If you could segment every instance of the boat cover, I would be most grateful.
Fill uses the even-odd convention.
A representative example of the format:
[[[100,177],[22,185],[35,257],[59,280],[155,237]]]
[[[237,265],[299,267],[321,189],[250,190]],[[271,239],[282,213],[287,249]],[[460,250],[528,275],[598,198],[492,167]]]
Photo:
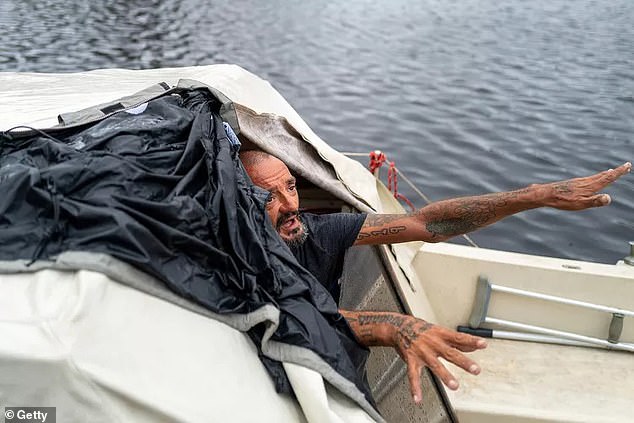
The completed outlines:
[[[374,408],[364,371],[368,350],[359,345],[326,289],[298,264],[269,221],[264,206],[268,193],[252,186],[237,157],[238,145],[226,135],[224,122],[232,121],[231,110],[209,90],[177,88],[131,110],[112,110],[99,123],[58,129],[54,131],[4,134],[0,144],[0,256],[2,273],[33,272],[48,268],[67,270],[92,269],[160,297],[176,296],[194,302],[223,322],[250,334],[279,392],[290,392],[290,385],[281,362],[296,363],[315,370],[377,420],[382,419]],[[165,285],[149,285],[114,265],[120,262],[130,265]]]
[[[88,122],[95,117],[102,117],[121,106],[130,107],[143,103],[148,93],[155,95],[175,86],[184,87],[205,84],[230,99],[238,117],[242,138],[275,155],[286,162],[292,171],[306,178],[314,184],[362,211],[381,211],[382,202],[377,195],[377,182],[364,166],[338,152],[318,136],[269,82],[236,65],[219,64],[203,66],[136,70],[122,69],[103,69],[84,72],[60,74],[0,72],[0,131],[27,125],[37,128],[49,128],[58,124],[61,118],[65,125]]]

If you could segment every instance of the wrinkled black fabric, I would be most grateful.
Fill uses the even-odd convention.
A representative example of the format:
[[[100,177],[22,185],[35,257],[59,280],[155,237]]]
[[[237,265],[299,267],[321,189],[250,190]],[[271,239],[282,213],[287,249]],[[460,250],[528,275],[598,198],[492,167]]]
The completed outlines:
[[[42,135],[5,138],[0,142],[0,260],[53,258],[64,251],[83,251],[105,253],[131,264],[163,281],[171,290],[202,305],[216,313],[247,313],[271,303],[280,310],[280,324],[271,339],[311,349],[344,377],[354,383],[373,404],[365,375],[366,349],[359,345],[326,289],[306,270],[300,266],[274,229],[265,213],[265,194],[250,183],[237,157],[237,149],[229,143],[218,113],[219,103],[207,90],[186,90],[152,100],[144,112],[137,115],[119,112],[87,128],[57,132],[54,139]],[[281,363],[264,357],[263,362],[271,374],[279,391],[290,391]],[[256,326],[248,332],[259,348],[263,330]]]

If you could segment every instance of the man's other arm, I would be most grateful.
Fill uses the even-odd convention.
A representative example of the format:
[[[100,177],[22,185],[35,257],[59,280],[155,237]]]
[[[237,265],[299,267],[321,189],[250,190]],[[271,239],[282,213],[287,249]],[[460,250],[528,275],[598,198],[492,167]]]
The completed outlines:
[[[520,190],[444,200],[432,203],[412,213],[406,214],[382,215],[383,214],[368,215],[357,237],[355,245],[394,243],[412,241],[438,242],[482,228],[511,215],[524,211],[541,207],[550,207],[563,210],[580,210],[608,205],[612,199],[606,194],[597,194],[604,188],[631,170],[631,163],[628,162],[615,169],[611,169],[591,176],[544,184],[534,184]]]
[[[409,381],[412,395],[415,403],[419,404],[422,400],[421,373],[423,368],[427,367],[448,387],[453,390],[457,389],[459,385],[456,379],[438,359],[442,358],[475,375],[480,374],[480,368],[474,361],[464,355],[463,352],[472,352],[476,350],[486,348],[486,341],[481,338],[457,332],[440,326],[435,325],[409,315],[389,312],[379,312],[339,310],[346,320],[362,345],[367,346],[385,346],[394,347],[407,365]]]

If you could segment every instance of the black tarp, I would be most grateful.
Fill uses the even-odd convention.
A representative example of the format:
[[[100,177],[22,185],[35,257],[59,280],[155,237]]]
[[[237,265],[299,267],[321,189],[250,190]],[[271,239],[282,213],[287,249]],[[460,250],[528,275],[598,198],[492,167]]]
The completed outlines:
[[[264,209],[267,194],[251,184],[237,157],[238,147],[229,141],[218,113],[220,103],[207,89],[173,91],[149,102],[141,113],[118,112],[96,123],[84,127],[23,135],[0,135],[0,260],[36,260],[52,258],[67,250],[106,253],[158,278],[179,295],[192,300],[219,314],[247,314],[269,303],[280,310],[279,325],[271,339],[286,344],[304,347],[314,352],[338,373],[357,387],[373,405],[365,374],[365,363],[368,351],[359,344],[328,293],[296,260],[271,225]],[[289,385],[280,362],[261,356],[279,391],[290,391]],[[264,331],[262,325],[256,325],[247,332],[259,348]]]

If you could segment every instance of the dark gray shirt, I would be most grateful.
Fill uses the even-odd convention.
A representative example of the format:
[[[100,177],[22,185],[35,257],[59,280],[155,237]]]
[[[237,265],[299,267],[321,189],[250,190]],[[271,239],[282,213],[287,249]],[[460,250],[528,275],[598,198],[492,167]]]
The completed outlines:
[[[307,228],[308,236],[305,242],[297,247],[290,248],[300,264],[315,276],[318,281],[327,288],[337,303],[339,302],[340,288],[338,281],[342,274],[345,251],[353,245],[366,217],[365,213],[338,213],[317,215],[303,212],[300,216]]]

